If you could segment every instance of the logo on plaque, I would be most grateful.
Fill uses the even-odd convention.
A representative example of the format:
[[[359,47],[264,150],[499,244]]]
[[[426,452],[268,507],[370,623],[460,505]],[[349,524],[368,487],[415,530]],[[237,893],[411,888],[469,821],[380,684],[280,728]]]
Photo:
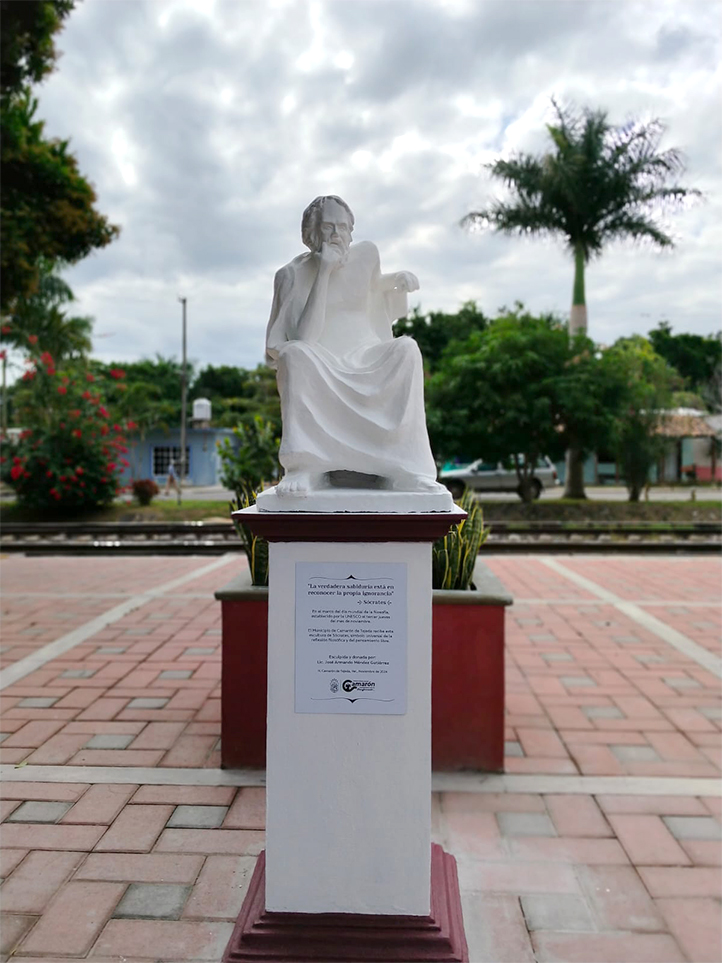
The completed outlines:
[[[339,689],[339,684],[338,680],[334,678],[335,679],[332,679],[329,686],[332,693],[337,693]]]

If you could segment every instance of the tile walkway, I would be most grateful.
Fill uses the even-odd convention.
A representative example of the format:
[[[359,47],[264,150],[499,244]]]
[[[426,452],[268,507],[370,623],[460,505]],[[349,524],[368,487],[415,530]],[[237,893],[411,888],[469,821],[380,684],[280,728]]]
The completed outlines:
[[[485,561],[517,598],[507,617],[507,753],[505,778],[439,774],[433,799],[434,838],[457,856],[471,962],[614,961],[717,961],[722,958],[722,852],[721,835],[720,564],[718,559],[556,556],[552,559],[492,556]],[[221,959],[258,853],[264,846],[265,800],[261,774],[220,772],[220,609],[211,592],[232,578],[242,560],[236,555],[213,560],[198,558],[53,559],[8,557],[2,560],[3,665],[12,673],[1,678],[0,762],[5,776],[0,804],[0,901],[3,913],[0,959],[152,962]]]

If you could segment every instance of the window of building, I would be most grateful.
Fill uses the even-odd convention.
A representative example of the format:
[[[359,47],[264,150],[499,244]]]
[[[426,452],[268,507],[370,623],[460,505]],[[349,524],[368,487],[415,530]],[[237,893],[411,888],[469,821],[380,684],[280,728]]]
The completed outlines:
[[[177,474],[180,475],[180,459],[181,451],[180,446],[155,446],[153,449],[153,475],[167,475],[170,462],[173,461]],[[184,471],[184,476],[188,475],[190,463],[190,449],[187,445],[185,451],[186,451]]]

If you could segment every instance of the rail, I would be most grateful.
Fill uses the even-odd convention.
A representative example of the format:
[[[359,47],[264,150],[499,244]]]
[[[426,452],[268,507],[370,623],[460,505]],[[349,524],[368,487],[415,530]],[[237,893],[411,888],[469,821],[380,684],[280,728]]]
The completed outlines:
[[[31,523],[13,522],[3,524],[0,534],[0,552],[34,554],[216,554],[243,549],[231,522],[45,522]],[[722,548],[722,523],[705,521],[672,523],[642,522],[606,522],[574,523],[554,521],[517,522],[490,521],[487,548],[499,553],[570,552],[719,553]]]

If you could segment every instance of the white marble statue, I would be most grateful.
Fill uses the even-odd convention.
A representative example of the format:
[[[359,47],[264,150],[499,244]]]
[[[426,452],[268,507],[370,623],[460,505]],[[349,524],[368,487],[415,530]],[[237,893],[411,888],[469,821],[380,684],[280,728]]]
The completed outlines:
[[[369,242],[350,243],[355,219],[346,202],[334,195],[314,199],[302,216],[302,240],[311,251],[297,257],[277,272],[266,340],[266,359],[276,370],[282,410],[282,439],[279,457],[286,474],[276,487],[258,497],[259,510],[302,510],[307,497],[343,487],[350,498],[350,487],[370,491],[425,494],[424,507],[391,510],[451,510],[454,506],[448,491],[436,481],[436,470],[425,423],[422,358],[416,342],[408,337],[393,338],[392,321],[407,314],[407,293],[419,289],[417,278],[409,272],[382,274],[377,246]]]

